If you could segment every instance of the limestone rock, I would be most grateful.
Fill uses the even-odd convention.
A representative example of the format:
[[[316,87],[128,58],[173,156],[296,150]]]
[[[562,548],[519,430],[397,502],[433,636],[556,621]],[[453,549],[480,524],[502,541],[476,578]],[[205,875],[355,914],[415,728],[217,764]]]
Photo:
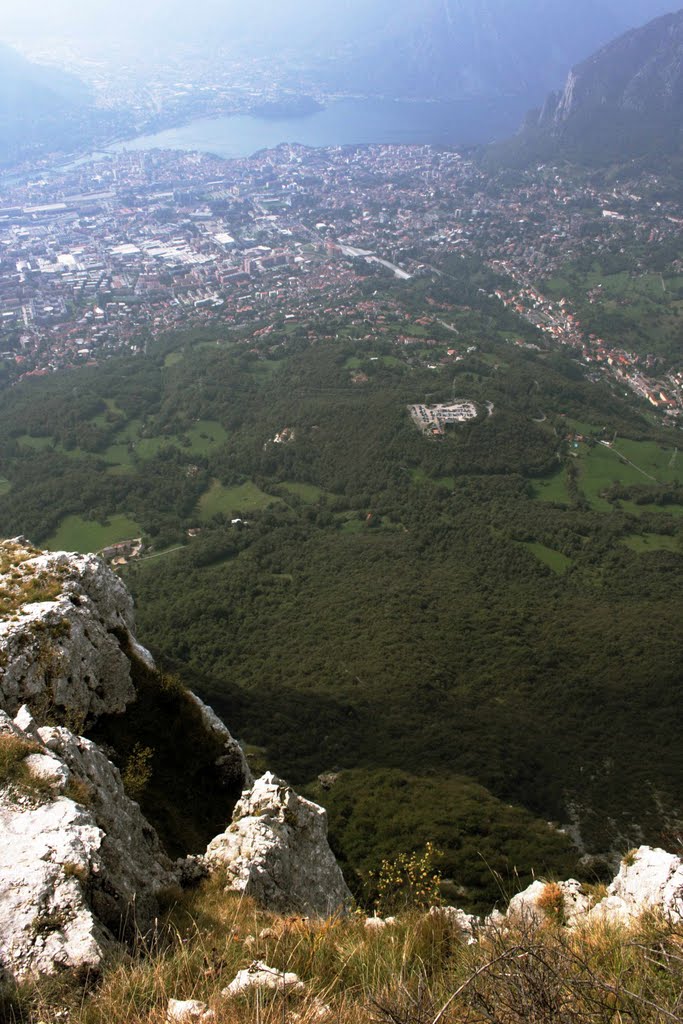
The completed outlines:
[[[18,784],[5,786],[0,795],[0,971],[19,977],[67,968],[96,968],[124,922],[144,924],[157,909],[155,893],[175,880],[154,832],[142,816],[137,805],[126,797],[118,771],[93,743],[62,728],[37,728],[25,708],[14,723],[0,711],[0,736],[26,741],[36,748],[25,760],[26,768],[47,783],[35,792]]]
[[[301,992],[306,988],[295,972],[283,972],[275,969],[260,961],[254,961],[249,967],[239,972],[233,980],[221,993],[225,996],[233,996],[240,995],[254,988],[269,989],[273,990]]]
[[[210,706],[205,704],[198,696],[189,691],[189,695],[200,711],[204,725],[208,733],[218,738],[223,744],[224,752],[216,762],[216,768],[227,786],[234,780],[238,780],[243,790],[253,785],[254,780],[243,750],[238,742],[234,739],[226,726]]]
[[[201,1024],[215,1020],[215,1015],[214,1011],[209,1009],[206,1003],[196,1000],[182,1000],[170,999],[167,1007],[166,1018],[169,1024],[191,1024],[191,1022],[198,1022]]]
[[[607,897],[595,906],[590,914],[591,920],[602,920],[625,923],[649,909],[658,910],[674,921],[683,921],[683,863],[680,858],[661,849],[642,846],[622,861],[619,872],[609,887]]]
[[[561,912],[557,917],[561,922],[570,925],[587,913],[591,905],[590,897],[584,893],[581,883],[574,879],[557,883],[546,883],[536,879],[525,891],[515,895],[510,901],[507,913],[508,918],[523,918],[537,923],[553,918],[553,908],[556,904],[547,902],[550,888],[555,886],[561,897]]]
[[[429,909],[430,916],[445,918],[450,924],[465,936],[468,944],[472,944],[476,941],[475,934],[481,923],[480,919],[475,915],[468,914],[460,908],[449,906],[434,906]]]
[[[207,848],[206,858],[210,868],[223,867],[227,872],[229,888],[251,895],[268,908],[277,911],[327,916],[349,905],[351,896],[327,841],[327,817],[324,809],[296,794],[287,784],[270,773],[266,773],[242,797],[235,808],[232,823],[225,832],[213,839]]]
[[[130,647],[138,657],[153,665],[151,655],[133,638],[133,606],[131,597],[120,579],[96,556],[36,551],[20,539],[0,545],[1,564],[7,566],[0,576],[0,589],[11,609],[0,621],[0,706],[13,715],[26,703],[37,720],[43,721],[57,713],[60,719],[80,730],[103,713],[120,712],[134,699],[129,660],[121,645]]]

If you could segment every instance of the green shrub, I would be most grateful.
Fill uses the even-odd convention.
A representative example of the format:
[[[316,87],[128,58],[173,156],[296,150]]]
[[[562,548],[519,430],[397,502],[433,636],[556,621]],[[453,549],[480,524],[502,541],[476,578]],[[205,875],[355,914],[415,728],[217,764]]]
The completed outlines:
[[[428,841],[422,853],[400,854],[393,860],[383,860],[376,876],[377,895],[374,906],[380,915],[408,909],[426,909],[440,902],[440,888],[441,876],[434,864],[443,854]]]
[[[152,762],[154,755],[153,749],[149,747],[143,747],[137,742],[127,760],[122,776],[123,783],[127,794],[134,800],[139,800],[144,793],[152,776]]]

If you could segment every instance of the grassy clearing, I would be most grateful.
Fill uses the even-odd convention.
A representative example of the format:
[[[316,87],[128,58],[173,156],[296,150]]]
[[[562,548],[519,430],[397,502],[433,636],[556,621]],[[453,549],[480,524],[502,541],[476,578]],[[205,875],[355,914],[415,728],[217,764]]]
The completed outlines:
[[[589,448],[581,448],[579,486],[595,509],[608,512],[612,507],[601,494],[617,481],[624,485],[683,482],[683,455],[679,455],[672,449],[664,449],[652,441],[617,440],[612,448],[601,443]],[[629,510],[637,514],[645,507],[629,502]]]
[[[55,447],[56,442],[54,437],[50,436],[45,436],[35,437],[27,434],[23,434],[16,438],[20,447],[28,448],[37,451],[43,451],[47,449]]]
[[[132,453],[130,452],[127,444],[117,444],[109,446],[104,452],[103,457],[104,461],[112,468],[117,468],[119,472],[132,472],[134,467]]]
[[[221,513],[227,515],[238,515],[260,510],[281,500],[265,493],[253,483],[249,481],[241,485],[226,487],[215,479],[208,490],[202,496],[199,503],[199,514],[202,521],[210,520],[214,515]]]
[[[280,1024],[284,1021],[335,1021],[339,1024],[462,1024],[485,1020],[489,1024],[613,1024],[617,1021],[651,1024],[680,1020],[683,1007],[683,928],[650,917],[631,929],[596,927],[570,931],[551,919],[537,925],[518,923],[504,929],[492,928],[470,947],[459,929],[444,916],[408,912],[383,930],[365,929],[363,918],[304,919],[276,917],[259,910],[250,900],[225,893],[219,876],[190,893],[178,893],[175,907],[146,940],[139,940],[133,955],[121,955],[88,990],[62,979],[27,982],[18,989],[5,988],[5,1021],[29,1024],[56,1019],[55,1011],[74,1024],[163,1024],[169,998],[201,1000],[214,1010],[216,1024]],[[263,961],[277,972],[294,971],[305,984],[304,992],[274,990],[231,997],[220,993],[239,972],[256,960]]]
[[[563,574],[571,566],[572,562],[569,558],[562,553],[537,542],[525,542],[522,546],[532,553],[536,558],[552,570],[558,574]]]
[[[67,516],[61,523],[58,529],[44,544],[47,549],[54,551],[58,550],[75,551],[81,553],[96,552],[107,546],[120,541],[140,536],[141,530],[137,523],[125,515],[112,515],[107,525],[84,519],[80,516],[74,515]]]
[[[347,533],[358,533],[366,529],[366,522],[365,518],[358,518],[355,513],[351,513],[352,518],[344,518],[341,529]]]
[[[562,425],[558,426],[558,430],[563,431],[563,427],[567,432],[571,431],[589,436],[601,436],[605,428],[600,425],[586,421],[577,420],[575,419],[567,418],[562,421]]]
[[[0,495],[3,495],[7,493],[11,490],[12,484],[7,478],[0,476]]]
[[[402,360],[395,356],[387,355],[376,356],[372,354],[362,355],[364,356],[349,357],[343,366],[347,369],[360,369],[369,362],[374,362],[382,365],[386,367],[391,367],[404,366],[405,364]]]
[[[176,365],[184,360],[184,353],[180,351],[172,351],[167,354],[164,359],[164,367],[168,368]]]
[[[176,435],[165,435],[140,438],[133,442],[136,457],[144,460],[154,458],[161,450],[170,446],[174,446],[179,447],[179,442]]]
[[[306,503],[313,504],[317,502],[320,498],[330,493],[320,488],[315,485],[304,483],[289,482],[285,481],[282,485],[287,491],[296,496]]]
[[[534,479],[532,486],[532,494],[534,498],[539,500],[564,504],[570,504],[571,500],[567,487],[566,471],[563,467],[550,477],[539,479]]]
[[[228,433],[218,421],[202,420],[196,423],[187,433],[191,443],[190,448],[193,454],[201,455],[207,454],[214,448],[228,441]]]
[[[422,469],[418,467],[408,471],[413,483],[419,486],[427,484],[446,488],[452,491],[455,486],[455,478],[450,476],[442,477],[431,477]]]
[[[651,533],[630,536],[624,539],[624,543],[632,550],[638,553],[642,553],[654,551],[671,551],[681,554],[683,551],[679,539],[673,536]]]
[[[153,458],[165,447],[174,446],[187,453],[199,456],[206,455],[227,440],[229,434],[219,422],[210,420],[199,420],[183,434],[140,436],[141,424],[132,421],[124,431],[118,433],[115,444],[110,447],[105,454],[107,461],[112,461],[115,453],[121,457],[120,465],[129,465],[131,457],[127,450],[127,443],[132,442],[135,456],[143,460]],[[136,432],[132,432],[135,424]],[[125,456],[122,452],[125,447]]]
[[[123,444],[129,442],[134,442],[139,438],[144,422],[140,419],[130,419],[117,433],[114,440],[114,444]]]
[[[90,422],[98,426],[105,427],[111,424],[112,420],[116,419],[124,421],[126,417],[125,412],[118,405],[115,399],[105,398],[104,401],[106,407],[105,411],[92,418]]]

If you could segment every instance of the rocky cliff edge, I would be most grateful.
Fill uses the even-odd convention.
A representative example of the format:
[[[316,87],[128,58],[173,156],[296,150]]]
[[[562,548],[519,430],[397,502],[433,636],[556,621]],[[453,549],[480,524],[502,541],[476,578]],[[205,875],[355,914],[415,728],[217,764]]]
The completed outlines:
[[[269,775],[255,785],[241,748],[212,709],[186,690],[175,706],[193,718],[193,743],[209,750],[219,794],[227,779],[244,792],[229,828],[209,845],[209,855],[171,862],[153,825],[126,792],[120,771],[99,745],[81,733],[101,729],[104,721],[135,724],[136,701],[143,699],[135,680],[160,678],[164,699],[178,692],[158,673],[151,655],[135,639],[132,599],[120,579],[96,556],[42,552],[20,537],[0,544],[0,973],[17,977],[60,970],[97,970],[116,940],[148,927],[164,889],[218,868],[224,874],[227,888],[250,892],[269,907],[321,915],[349,904],[350,896],[327,842],[325,811],[297,796],[283,781]],[[235,802],[224,798],[223,820],[229,819]]]

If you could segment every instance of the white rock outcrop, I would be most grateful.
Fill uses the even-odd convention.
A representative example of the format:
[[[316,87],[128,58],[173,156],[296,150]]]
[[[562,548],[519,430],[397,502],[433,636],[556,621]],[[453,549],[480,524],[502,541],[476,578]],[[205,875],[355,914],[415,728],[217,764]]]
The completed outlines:
[[[581,883],[573,878],[559,883],[548,883],[538,880],[534,881],[527,889],[515,895],[510,901],[507,912],[507,918],[521,918],[539,923],[544,920],[553,919],[554,915],[561,923],[572,924],[579,918],[586,914],[592,905],[590,897],[584,892]],[[559,899],[555,902],[555,892],[561,894],[561,912],[557,913],[559,909]]]
[[[235,808],[231,826],[209,844],[205,855],[209,869],[222,868],[227,872],[227,888],[251,895],[268,908],[277,911],[325,916],[348,906],[351,896],[327,840],[327,816],[323,808],[299,796],[284,781],[267,772],[242,797]]]
[[[206,1003],[196,1000],[184,1000],[170,999],[167,1006],[166,1019],[169,1024],[204,1024],[215,1020],[215,1012],[208,1007]]]
[[[222,995],[228,997],[240,995],[254,988],[284,991],[302,992],[306,988],[295,972],[285,972],[275,969],[260,961],[255,961],[247,968],[240,971],[229,985],[222,991]]]
[[[481,919],[475,915],[469,914],[461,909],[447,905],[445,906],[432,906],[429,910],[429,915],[433,917],[440,917],[446,920],[451,926],[459,931],[465,937],[468,944],[473,944],[476,940],[475,936],[481,924]]]
[[[683,920],[683,863],[680,858],[661,849],[642,846],[622,860],[619,872],[608,888],[608,895],[594,907],[589,919],[620,923],[625,923],[649,910],[655,910],[677,922]]]
[[[31,743],[24,765],[30,776],[41,779],[40,789],[11,782],[0,791],[0,972],[19,977],[62,969],[95,969],[123,925],[146,924],[156,907],[155,892],[176,881],[156,835],[135,804],[125,795],[118,771],[92,742],[61,728],[37,727],[24,707],[14,722],[0,711],[0,742]]]
[[[123,583],[97,556],[35,551],[22,538],[2,545],[2,554],[7,565],[0,579],[0,588],[11,612],[0,618],[0,706],[13,716],[24,703],[40,721],[55,713],[78,731],[104,713],[122,711],[135,697],[128,658],[123,644],[153,668],[151,656],[133,637],[133,601]]]

